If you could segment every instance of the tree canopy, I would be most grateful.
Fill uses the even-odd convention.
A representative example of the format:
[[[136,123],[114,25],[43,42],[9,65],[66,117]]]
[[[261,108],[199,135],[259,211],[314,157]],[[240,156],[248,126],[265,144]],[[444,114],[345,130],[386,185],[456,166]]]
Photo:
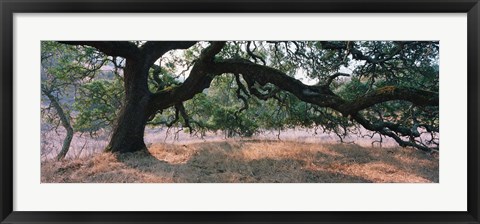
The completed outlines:
[[[130,152],[145,149],[143,134],[146,125],[182,126],[193,133],[222,130],[228,135],[251,136],[264,130],[280,130],[293,127],[319,128],[323,131],[334,133],[341,139],[349,134],[359,134],[366,129],[372,134],[392,138],[402,147],[414,147],[424,151],[439,150],[439,43],[435,41],[210,41],[72,41],[42,42],[42,67],[45,71],[42,80],[42,92],[51,103],[55,102],[47,93],[64,94],[75,87],[73,108],[75,112],[73,129],[84,132],[110,127],[112,135],[107,151],[120,152]],[[109,73],[102,72],[102,68],[108,68]],[[62,116],[56,116],[61,122]]]

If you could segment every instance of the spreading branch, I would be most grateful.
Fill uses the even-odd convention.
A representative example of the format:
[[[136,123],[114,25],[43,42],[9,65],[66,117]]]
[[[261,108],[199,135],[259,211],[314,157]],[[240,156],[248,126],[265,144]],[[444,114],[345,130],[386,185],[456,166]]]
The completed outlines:
[[[366,119],[358,113],[353,115],[352,116],[352,120],[353,119],[364,127],[368,130],[380,133],[382,135],[388,136],[394,139],[400,146],[405,147],[409,146],[414,147],[423,151],[428,152],[432,152],[432,148],[427,147],[423,144],[420,144],[414,141],[413,142],[414,137],[420,137],[412,134],[408,129],[400,127],[400,126],[386,122],[372,123]],[[397,133],[404,134],[402,135],[411,137],[411,141],[406,141],[401,138]],[[439,148],[433,148],[437,150]]]
[[[193,67],[187,79],[181,85],[165,89],[156,93],[152,94],[147,110],[147,114],[150,115],[156,113],[156,111],[168,108],[175,105],[177,103],[191,99],[197,94],[208,88],[215,75],[209,72],[209,67],[212,67],[215,55],[218,54],[226,43],[227,42],[212,42],[209,46],[202,51],[199,58]]]
[[[282,90],[289,92],[293,94],[303,101],[319,106],[332,108],[340,112],[345,116],[354,114],[364,109],[380,103],[395,100],[404,100],[420,106],[438,106],[438,93],[411,88],[391,86],[379,88],[368,94],[349,101],[343,99],[324,86],[311,86],[303,84],[302,82],[276,69],[269,67],[253,63],[247,60],[231,59],[227,59],[208,64],[208,66],[202,63],[197,63],[194,67],[190,76],[181,86],[157,94],[152,103],[156,110],[163,109],[172,105],[177,101],[184,101],[190,99],[196,94],[209,87],[210,83],[215,76],[226,73],[241,74],[247,80],[254,81],[262,85],[269,83],[273,84]],[[171,97],[163,97],[168,94]]]

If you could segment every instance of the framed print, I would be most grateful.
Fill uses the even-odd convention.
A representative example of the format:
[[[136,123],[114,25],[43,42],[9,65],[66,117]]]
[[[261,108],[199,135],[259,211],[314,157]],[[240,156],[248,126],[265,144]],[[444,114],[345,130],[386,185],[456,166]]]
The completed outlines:
[[[478,1],[320,1],[179,1],[1,1],[2,21],[1,56],[1,173],[1,223],[213,223],[354,223],[361,222],[396,223],[479,223],[478,166],[479,6]]]

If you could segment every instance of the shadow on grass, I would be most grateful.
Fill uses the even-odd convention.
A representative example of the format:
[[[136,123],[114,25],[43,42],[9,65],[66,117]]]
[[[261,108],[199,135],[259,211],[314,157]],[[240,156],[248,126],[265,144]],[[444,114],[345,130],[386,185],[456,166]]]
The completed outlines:
[[[393,153],[368,149],[355,145],[332,145],[322,146],[336,154],[328,154],[320,152],[308,152],[305,156],[311,160],[299,159],[294,156],[290,158],[266,158],[248,159],[238,156],[242,151],[243,142],[217,142],[215,143],[199,143],[188,145],[171,146],[168,153],[181,154],[188,151],[187,147],[194,147],[198,149],[184,161],[172,163],[164,160],[154,152],[131,155],[123,155],[117,158],[124,164],[141,172],[169,179],[173,182],[182,183],[359,183],[382,182],[403,182],[401,181],[380,181],[375,177],[363,176],[350,169],[352,165],[358,166],[378,163],[383,165],[371,168],[379,175],[394,175],[398,170],[418,176],[432,182],[438,182],[438,166],[435,174],[435,167],[426,169],[424,164],[420,163],[400,161],[395,155],[402,152],[399,148]],[[391,149],[377,149],[381,150],[393,150]],[[426,154],[424,159],[428,159]]]
[[[343,144],[322,144],[281,141],[251,141],[231,141],[194,143],[185,145],[163,144],[156,144],[150,147],[149,151],[117,155],[109,153],[100,153],[88,158],[59,161],[43,161],[41,166],[42,170],[42,183],[184,183],[348,183],[393,182],[397,183],[430,182],[439,182],[438,155],[429,155],[417,150],[400,148],[365,148],[357,145]]]
[[[161,177],[171,177],[173,182],[182,183],[367,183],[372,181],[360,177],[328,171],[314,171],[304,168],[305,164],[304,161],[289,159],[276,159],[266,158],[248,161],[230,158],[222,153],[203,150],[185,163],[181,164],[172,164],[161,160],[149,154],[145,154],[142,161],[149,166],[139,166],[135,159],[128,156],[122,156],[119,160],[131,168],[137,169],[142,172],[146,172]],[[212,158],[207,161],[203,158]]]

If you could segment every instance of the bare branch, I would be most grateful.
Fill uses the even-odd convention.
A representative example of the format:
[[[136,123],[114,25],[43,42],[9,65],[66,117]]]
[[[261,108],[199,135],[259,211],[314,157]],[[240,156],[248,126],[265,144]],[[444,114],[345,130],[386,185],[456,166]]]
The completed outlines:
[[[266,66],[266,61],[261,57],[252,52],[252,50],[250,48],[252,41],[248,41],[247,44],[246,51],[247,49],[247,54],[253,58],[256,64],[257,60],[260,60],[264,66],[265,64]],[[254,51],[256,49],[255,47]]]

